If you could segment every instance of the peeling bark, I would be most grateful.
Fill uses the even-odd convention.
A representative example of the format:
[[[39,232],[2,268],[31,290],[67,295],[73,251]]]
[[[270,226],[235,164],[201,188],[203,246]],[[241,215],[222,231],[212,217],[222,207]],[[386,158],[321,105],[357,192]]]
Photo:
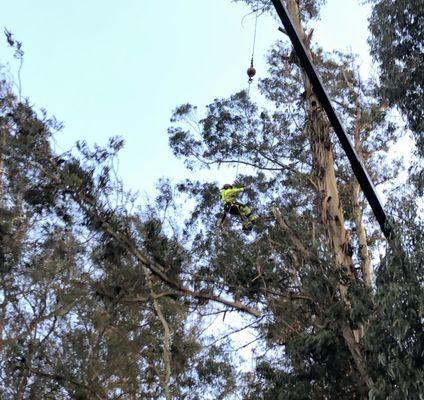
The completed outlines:
[[[332,145],[330,135],[330,127],[322,109],[315,95],[311,84],[305,72],[302,70],[302,78],[304,83],[308,108],[308,113],[309,127],[308,131],[313,155],[314,168],[318,190],[317,205],[321,215],[322,224],[325,229],[329,247],[334,253],[337,264],[344,267],[350,276],[354,277],[354,271],[352,259],[347,250],[346,241],[347,235],[344,225],[344,217],[338,192],[334,167],[334,159]],[[310,49],[308,36],[304,30],[301,23],[298,2],[294,0],[287,0],[287,7],[296,25],[296,28],[307,50],[309,56],[312,60],[312,53]]]
[[[346,231],[343,210],[340,200],[335,174],[333,148],[330,135],[330,127],[323,110],[314,94],[312,85],[305,72],[301,70],[306,96],[308,119],[308,132],[313,158],[313,167],[318,188],[317,195],[317,208],[321,216],[321,223],[324,230],[329,250],[334,254],[334,259],[337,266],[344,269],[353,281],[357,279],[351,255],[349,249],[349,232]],[[367,371],[366,361],[359,343],[360,335],[350,328],[349,324],[345,323],[342,326],[342,333],[346,344],[354,360],[365,387],[369,389],[374,385]],[[297,0],[286,0],[288,10],[291,15],[297,30],[307,50],[309,57],[313,59],[308,41],[308,37],[302,26],[298,4]],[[340,296],[347,309],[352,308],[347,298],[347,287],[340,283],[339,288]]]
[[[362,214],[360,205],[359,194],[360,189],[359,184],[355,183],[353,189],[353,213],[357,234],[359,246],[359,251],[361,263],[361,268],[364,284],[371,288],[373,274],[371,266],[371,260],[370,258],[365,227],[362,221]]]

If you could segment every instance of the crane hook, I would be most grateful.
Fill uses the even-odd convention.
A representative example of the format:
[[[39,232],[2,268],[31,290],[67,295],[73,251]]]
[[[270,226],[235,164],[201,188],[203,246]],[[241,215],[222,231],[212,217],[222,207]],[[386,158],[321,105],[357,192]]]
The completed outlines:
[[[248,82],[251,83],[253,80],[254,75],[255,77],[256,71],[256,70],[253,65],[253,56],[251,60],[251,64],[250,66],[247,70],[247,74],[249,78]]]

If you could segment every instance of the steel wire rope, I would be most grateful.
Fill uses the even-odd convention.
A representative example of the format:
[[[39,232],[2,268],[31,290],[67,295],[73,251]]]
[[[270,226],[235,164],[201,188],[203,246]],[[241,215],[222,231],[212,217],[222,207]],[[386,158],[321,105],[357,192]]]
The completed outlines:
[[[247,73],[249,77],[247,91],[247,97],[250,98],[250,90],[253,76],[250,75],[249,74],[249,70],[253,70],[253,75],[257,72],[256,71],[253,66],[256,43],[257,33],[258,18],[259,10],[258,3],[259,5],[259,0],[257,0],[255,10],[254,9],[255,15],[255,22],[254,27],[253,40],[250,66],[247,71]],[[239,169],[241,155],[239,154],[237,162],[235,178],[237,178]],[[245,114],[249,124],[251,127],[251,125],[248,114],[245,107]]]

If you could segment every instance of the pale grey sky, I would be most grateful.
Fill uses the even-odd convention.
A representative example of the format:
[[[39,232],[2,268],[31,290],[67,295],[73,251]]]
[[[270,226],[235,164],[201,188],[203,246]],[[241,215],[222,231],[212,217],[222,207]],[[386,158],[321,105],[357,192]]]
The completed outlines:
[[[65,123],[64,131],[56,136],[58,149],[67,149],[78,139],[104,144],[110,136],[121,135],[127,143],[120,157],[120,173],[127,186],[135,190],[150,191],[157,179],[165,175],[179,180],[187,174],[181,163],[173,157],[168,147],[166,133],[172,109],[182,103],[189,102],[202,107],[217,97],[225,97],[247,86],[246,69],[250,62],[254,20],[246,6],[226,0],[124,0],[119,2],[108,0],[78,0],[71,2],[52,0],[16,0],[3,3],[0,24],[13,32],[24,44],[25,60],[21,73],[24,96],[28,96],[37,109],[42,107]],[[365,72],[370,70],[367,42],[367,18],[370,8],[359,5],[359,0],[329,0],[322,12],[322,19],[315,27],[314,41],[326,50],[336,49],[358,53]],[[275,19],[263,16],[258,21],[255,63],[259,78],[266,75],[265,53],[276,40],[284,37],[277,29],[279,25]],[[0,50],[0,61],[4,62],[12,59],[3,41]],[[12,68],[16,73],[17,65],[12,63]]]

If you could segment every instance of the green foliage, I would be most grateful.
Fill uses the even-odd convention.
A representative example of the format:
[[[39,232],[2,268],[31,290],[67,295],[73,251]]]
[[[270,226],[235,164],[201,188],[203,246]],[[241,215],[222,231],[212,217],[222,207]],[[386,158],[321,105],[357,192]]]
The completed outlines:
[[[215,99],[200,118],[196,107],[186,103],[174,110],[169,130],[170,148],[192,169],[241,164],[247,167],[234,183],[248,188],[243,195],[259,218],[253,233],[241,233],[239,222],[232,218],[224,230],[216,229],[216,219],[221,210],[218,184],[187,180],[173,187],[167,179],[158,182],[158,198],[141,208],[135,208],[135,196],[125,191],[113,171],[113,162],[124,141],[113,137],[105,147],[77,143],[75,152],[56,155],[49,144],[60,123],[34,112],[28,101],[18,102],[4,76],[0,86],[1,182],[0,201],[0,398],[127,399],[137,398],[224,399],[240,395],[246,399],[362,399],[368,396],[355,360],[343,334],[343,329],[366,329],[364,353],[365,367],[373,380],[370,398],[383,399],[419,398],[422,394],[423,316],[422,276],[423,248],[422,222],[414,210],[414,201],[405,197],[398,201],[398,242],[388,251],[377,273],[375,293],[335,265],[322,224],[317,176],[310,149],[313,144],[302,78],[289,46],[278,42],[269,53],[269,76],[260,81],[259,88],[270,107],[261,109],[243,90],[225,99]],[[398,172],[399,164],[388,167],[384,162],[386,152],[399,136],[398,128],[390,123],[383,103],[375,97],[376,83],[361,80],[353,55],[327,54],[316,48],[314,59],[339,113],[356,143],[375,182],[389,182]],[[262,317],[254,321],[244,319],[257,336],[256,368],[239,379],[228,346],[219,345],[217,338],[204,337],[201,315],[222,313],[225,319],[228,307],[211,308],[206,294],[261,310]],[[353,225],[352,174],[338,143],[334,143],[337,182],[348,225]],[[299,1],[303,22],[317,17],[322,1]],[[183,228],[171,216],[181,198],[192,211]],[[270,1],[243,0],[252,7],[271,11]],[[373,235],[368,243],[380,247],[379,235]],[[186,294],[194,290],[200,295],[193,301]],[[363,214],[362,222],[372,227],[373,221]],[[357,233],[353,232],[353,247],[358,243]],[[362,261],[354,253],[355,267]],[[281,219],[276,218],[275,209],[281,211]]]
[[[423,137],[424,127],[424,98],[423,94],[424,88],[424,77],[422,71],[422,67],[424,60],[423,44],[424,40],[424,5],[422,0],[369,0],[373,5],[373,10],[369,21],[371,33],[370,41],[372,54],[379,63],[381,84],[380,93],[390,104],[397,105],[408,121],[410,129],[414,131],[419,151],[424,155],[424,141]]]
[[[382,369],[377,367],[378,351],[389,348],[381,338],[395,321],[401,331],[408,326],[402,318],[390,321],[380,296],[386,289],[381,279],[377,279],[377,299],[371,289],[359,281],[353,281],[346,272],[335,267],[322,230],[317,208],[316,176],[310,151],[311,139],[308,135],[308,116],[306,112],[304,85],[290,47],[278,42],[269,53],[269,76],[259,82],[260,91],[272,106],[262,110],[242,91],[226,99],[216,99],[206,108],[204,117],[196,117],[197,107],[186,104],[176,109],[171,120],[173,124],[169,131],[171,148],[190,168],[240,164],[251,167],[250,174],[238,175],[235,184],[250,187],[245,198],[260,216],[269,216],[272,207],[279,207],[287,227],[275,222],[259,222],[255,232],[247,236],[240,233],[234,220],[222,231],[216,231],[214,217],[219,211],[219,187],[187,181],[178,188],[196,202],[194,210],[185,230],[185,239],[192,250],[193,261],[197,266],[193,284],[197,288],[214,287],[230,297],[261,308],[264,316],[256,327],[258,338],[263,338],[264,354],[260,355],[255,373],[245,376],[244,399],[367,398],[368,394],[342,332],[345,325],[360,331],[371,326],[367,338],[374,334],[379,344],[368,341],[364,354],[365,366],[375,383],[371,394],[390,393]],[[391,122],[384,102],[375,95],[378,88],[376,82],[363,80],[360,76],[353,55],[327,54],[316,48],[314,59],[328,91],[374,182],[387,183],[396,177],[402,164],[396,161],[390,166],[385,163],[385,154],[401,135],[397,126]],[[352,186],[355,182],[343,152],[336,141],[334,145],[337,181],[347,223],[353,225],[355,205],[352,201]],[[370,231],[369,248],[381,246],[381,234]],[[353,231],[353,258],[356,265],[360,263],[358,239]],[[362,222],[369,229],[374,225],[365,213],[360,215]],[[404,373],[402,386],[414,385],[413,380]],[[350,307],[341,301],[341,290],[345,290]],[[389,309],[395,310],[395,302],[390,302]],[[403,305],[407,299],[399,299]]]
[[[60,125],[44,113],[40,116],[32,109],[29,101],[20,101],[14,96],[6,76],[2,76],[0,92],[0,397],[5,400],[19,398],[59,399],[104,399],[163,398],[168,383],[170,397],[182,399],[204,399],[203,393],[213,392],[217,398],[234,392],[236,379],[229,357],[224,347],[203,348],[199,335],[204,326],[190,322],[190,305],[175,285],[168,285],[156,276],[148,272],[139,259],[143,257],[162,265],[162,271],[172,283],[184,282],[183,270],[191,256],[165,223],[163,216],[174,201],[167,185],[163,183],[157,200],[143,209],[134,209],[134,195],[125,191],[113,168],[115,157],[124,144],[121,138],[111,138],[105,147],[96,146],[92,149],[84,142],[77,143],[75,152],[55,154],[50,144],[53,135]],[[166,384],[165,371],[169,368],[163,352],[168,345],[170,375]],[[166,323],[171,333],[167,339],[165,335]]]
[[[375,299],[376,304],[372,322],[369,327],[366,338],[370,361],[376,382],[375,387],[369,396],[374,399],[418,399],[424,397],[424,373],[422,367],[422,362],[424,351],[424,298],[423,293],[424,287],[423,276],[424,254],[424,228],[422,218],[417,214],[415,202],[405,196],[399,199],[403,208],[395,207],[401,222],[395,229],[396,238],[388,249],[385,257],[378,269],[376,279],[377,291]]]
[[[370,320],[375,308],[371,291],[360,282],[353,282],[346,272],[335,267],[321,225],[317,206],[316,175],[310,150],[311,139],[308,135],[308,122],[302,81],[295,64],[289,62],[290,48],[278,42],[269,53],[270,74],[258,84],[261,92],[272,105],[269,109],[261,109],[242,91],[226,99],[216,99],[206,107],[205,116],[196,118],[197,108],[186,104],[174,110],[169,131],[171,148],[190,168],[242,164],[250,167],[251,174],[239,175],[234,184],[249,187],[244,198],[260,217],[254,233],[247,236],[240,232],[237,220],[231,219],[224,230],[217,230],[215,224],[220,205],[218,186],[187,181],[179,185],[179,190],[196,202],[184,233],[187,244],[192,250],[192,263],[197,266],[192,282],[194,287],[203,289],[212,287],[232,298],[260,308],[264,315],[257,327],[258,337],[263,338],[266,353],[273,349],[272,354],[264,356],[253,380],[246,379],[246,398],[341,398],[363,398],[366,394],[351,354],[341,333],[343,324],[358,330]],[[318,50],[315,57],[317,65],[341,115],[352,136],[359,125],[360,139],[358,145],[373,178],[384,183],[397,175],[397,168],[389,168],[383,161],[385,151],[397,140],[399,133],[387,120],[387,115],[379,100],[374,98],[375,83],[361,80],[354,64],[354,56],[337,53],[329,55]],[[347,221],[353,218],[351,187],[353,180],[350,168],[339,145],[335,142],[336,170],[342,201],[346,207]],[[273,220],[272,207],[277,207],[281,212],[287,228]],[[341,301],[340,286],[345,286],[350,308]]]

